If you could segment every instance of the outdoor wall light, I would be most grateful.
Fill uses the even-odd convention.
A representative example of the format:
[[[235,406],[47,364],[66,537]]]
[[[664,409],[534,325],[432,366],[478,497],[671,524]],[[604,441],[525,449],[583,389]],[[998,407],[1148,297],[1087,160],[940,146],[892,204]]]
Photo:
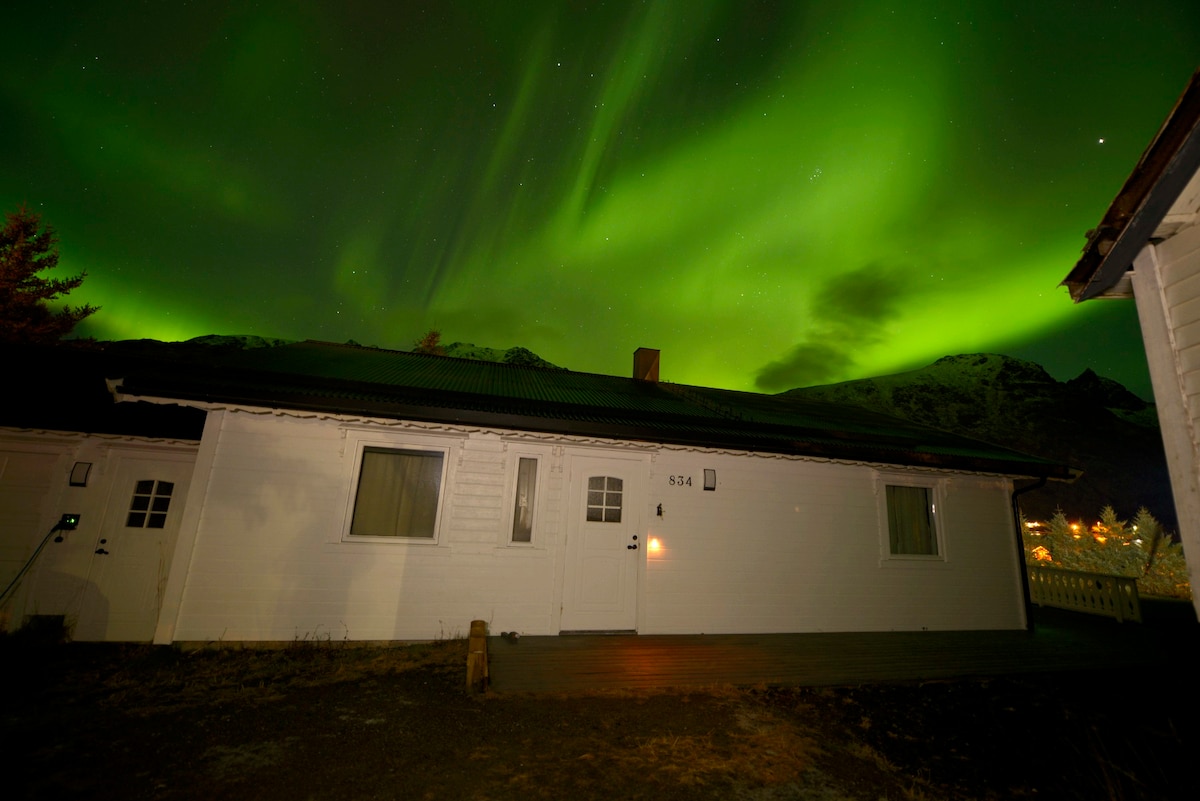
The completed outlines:
[[[73,531],[77,528],[80,519],[80,515],[76,513],[66,513],[61,515],[60,519],[47,535],[63,531]],[[63,542],[63,537],[60,532],[53,540],[57,543]]]
[[[715,469],[704,469],[704,484],[703,489],[706,491],[715,491],[716,487],[716,474]]]
[[[76,462],[71,470],[69,482],[69,486],[86,486],[92,463],[86,462]]]

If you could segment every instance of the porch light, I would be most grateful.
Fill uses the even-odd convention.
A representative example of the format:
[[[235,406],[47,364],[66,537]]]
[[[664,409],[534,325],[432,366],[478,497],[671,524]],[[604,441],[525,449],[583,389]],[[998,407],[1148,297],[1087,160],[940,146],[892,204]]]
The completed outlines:
[[[656,553],[660,551],[662,546],[659,538],[655,537],[651,537],[648,542],[648,550],[652,553]]]

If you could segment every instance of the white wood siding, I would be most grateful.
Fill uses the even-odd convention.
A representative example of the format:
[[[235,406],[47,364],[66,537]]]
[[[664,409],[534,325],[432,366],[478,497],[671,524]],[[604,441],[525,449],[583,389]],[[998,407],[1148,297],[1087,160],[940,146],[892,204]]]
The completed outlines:
[[[1200,551],[1200,226],[1192,226],[1157,245],[1148,245],[1137,258],[1132,278],[1161,427],[1177,513],[1180,537],[1189,560],[1189,572],[1193,588],[1200,583],[1200,561],[1192,557]],[[1194,595],[1193,602],[1200,613],[1200,595]]]
[[[613,454],[612,446],[546,445],[516,433],[416,431],[397,426],[224,412],[172,638],[181,641],[284,641],[296,639],[414,640],[465,635],[472,619],[487,619],[493,632],[557,633],[562,602],[564,536],[571,513],[564,474],[565,453]],[[873,468],[742,455],[662,450],[651,459],[639,556],[638,630],[644,633],[900,630],[1021,627],[1024,621],[1008,482],[1002,479],[935,475],[944,485],[945,560],[917,564],[888,561],[876,493],[881,485]],[[344,540],[359,436],[410,446],[442,445],[449,453],[437,543]],[[521,455],[539,457],[537,512],[532,544],[510,544],[515,464]],[[716,492],[702,490],[703,468],[717,469]],[[692,486],[669,484],[671,475],[691,477]],[[647,548],[652,537],[663,544],[658,552]]]
[[[647,551],[643,632],[650,633],[787,632],[1020,628],[1025,622],[1007,480],[934,477],[945,482],[945,508],[939,511],[943,524],[944,561],[900,561],[887,559],[886,522],[880,519],[874,468],[745,456],[667,453],[654,460],[649,537],[658,539],[662,549]],[[714,492],[702,490],[703,469],[716,469],[718,485]]]
[[[65,490],[71,455],[78,449],[78,440],[65,440],[61,437],[37,437],[21,434],[0,434],[0,591],[9,586],[54,524],[56,517],[54,513]],[[27,574],[0,608],[0,630],[15,630],[23,623],[32,574]]]
[[[1200,225],[1185,230],[1158,246],[1158,261],[1164,308],[1176,349],[1177,371],[1191,423],[1192,439],[1196,444],[1197,417],[1200,410]]]
[[[97,618],[97,611],[110,608],[111,597],[94,582],[97,543],[108,535],[103,524],[113,502],[111,495],[117,467],[123,457],[187,463],[194,457],[194,444],[127,437],[90,436],[76,433],[41,431],[0,431],[0,578],[2,590],[34,554],[64,513],[79,514],[80,522],[74,531],[61,532],[62,542],[51,537],[0,610],[1,623],[10,630],[18,628],[29,615],[63,615],[71,627],[82,617]],[[91,463],[86,486],[69,487],[70,472],[76,462]],[[183,499],[176,500],[172,509],[182,509]],[[115,503],[128,503],[124,496]]]
[[[507,542],[512,500],[508,498],[509,444],[494,434],[413,433],[397,427],[343,426],[335,421],[225,413],[173,637],[185,641],[221,639],[263,641],[321,638],[366,640],[429,639],[465,635],[472,619],[487,619],[494,630],[547,631],[552,624],[555,529],[545,513],[532,545],[510,546]],[[344,540],[357,454],[346,438],[365,431],[398,447],[439,445],[448,448],[438,542]],[[532,446],[543,454],[542,501],[553,486],[551,448]]]

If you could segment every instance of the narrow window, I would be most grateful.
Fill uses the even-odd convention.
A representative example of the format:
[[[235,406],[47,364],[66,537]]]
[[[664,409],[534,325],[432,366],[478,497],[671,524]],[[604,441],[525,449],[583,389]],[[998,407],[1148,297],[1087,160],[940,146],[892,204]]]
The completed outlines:
[[[172,482],[149,480],[138,480],[135,486],[126,521],[126,527],[164,529],[174,485]]]
[[[538,460],[534,458],[520,457],[518,463],[515,500],[511,541],[515,543],[528,543],[532,541],[533,520],[535,501]]]
[[[930,487],[886,485],[886,492],[890,546],[892,555],[938,555],[938,549],[932,492]]]
[[[435,536],[437,512],[444,458],[444,454],[438,451],[400,450],[366,447],[363,452],[350,532],[352,536],[416,538],[432,540]]]
[[[617,477],[605,476],[594,476],[588,478],[588,491],[586,515],[586,520],[590,522],[621,523],[621,518],[623,487],[623,480]]]

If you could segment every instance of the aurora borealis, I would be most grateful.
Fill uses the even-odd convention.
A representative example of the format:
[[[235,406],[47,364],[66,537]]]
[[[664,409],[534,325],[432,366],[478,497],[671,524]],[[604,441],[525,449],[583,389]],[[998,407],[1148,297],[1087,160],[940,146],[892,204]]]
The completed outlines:
[[[1073,304],[1058,285],[1200,60],[1200,5],[1189,2],[1020,2],[442,2],[29,3],[5,11],[6,47],[0,50],[0,209],[26,204],[59,231],[63,271],[89,273],[71,300],[103,307],[77,331],[102,339],[184,339],[212,332],[409,347],[424,330],[497,349],[520,345],[574,370],[627,375],[636,346],[661,348],[664,380],[768,391],[912,369],[952,353],[1000,352],[1040,362],[1062,379],[1089,367],[1150,396],[1132,301]]]

